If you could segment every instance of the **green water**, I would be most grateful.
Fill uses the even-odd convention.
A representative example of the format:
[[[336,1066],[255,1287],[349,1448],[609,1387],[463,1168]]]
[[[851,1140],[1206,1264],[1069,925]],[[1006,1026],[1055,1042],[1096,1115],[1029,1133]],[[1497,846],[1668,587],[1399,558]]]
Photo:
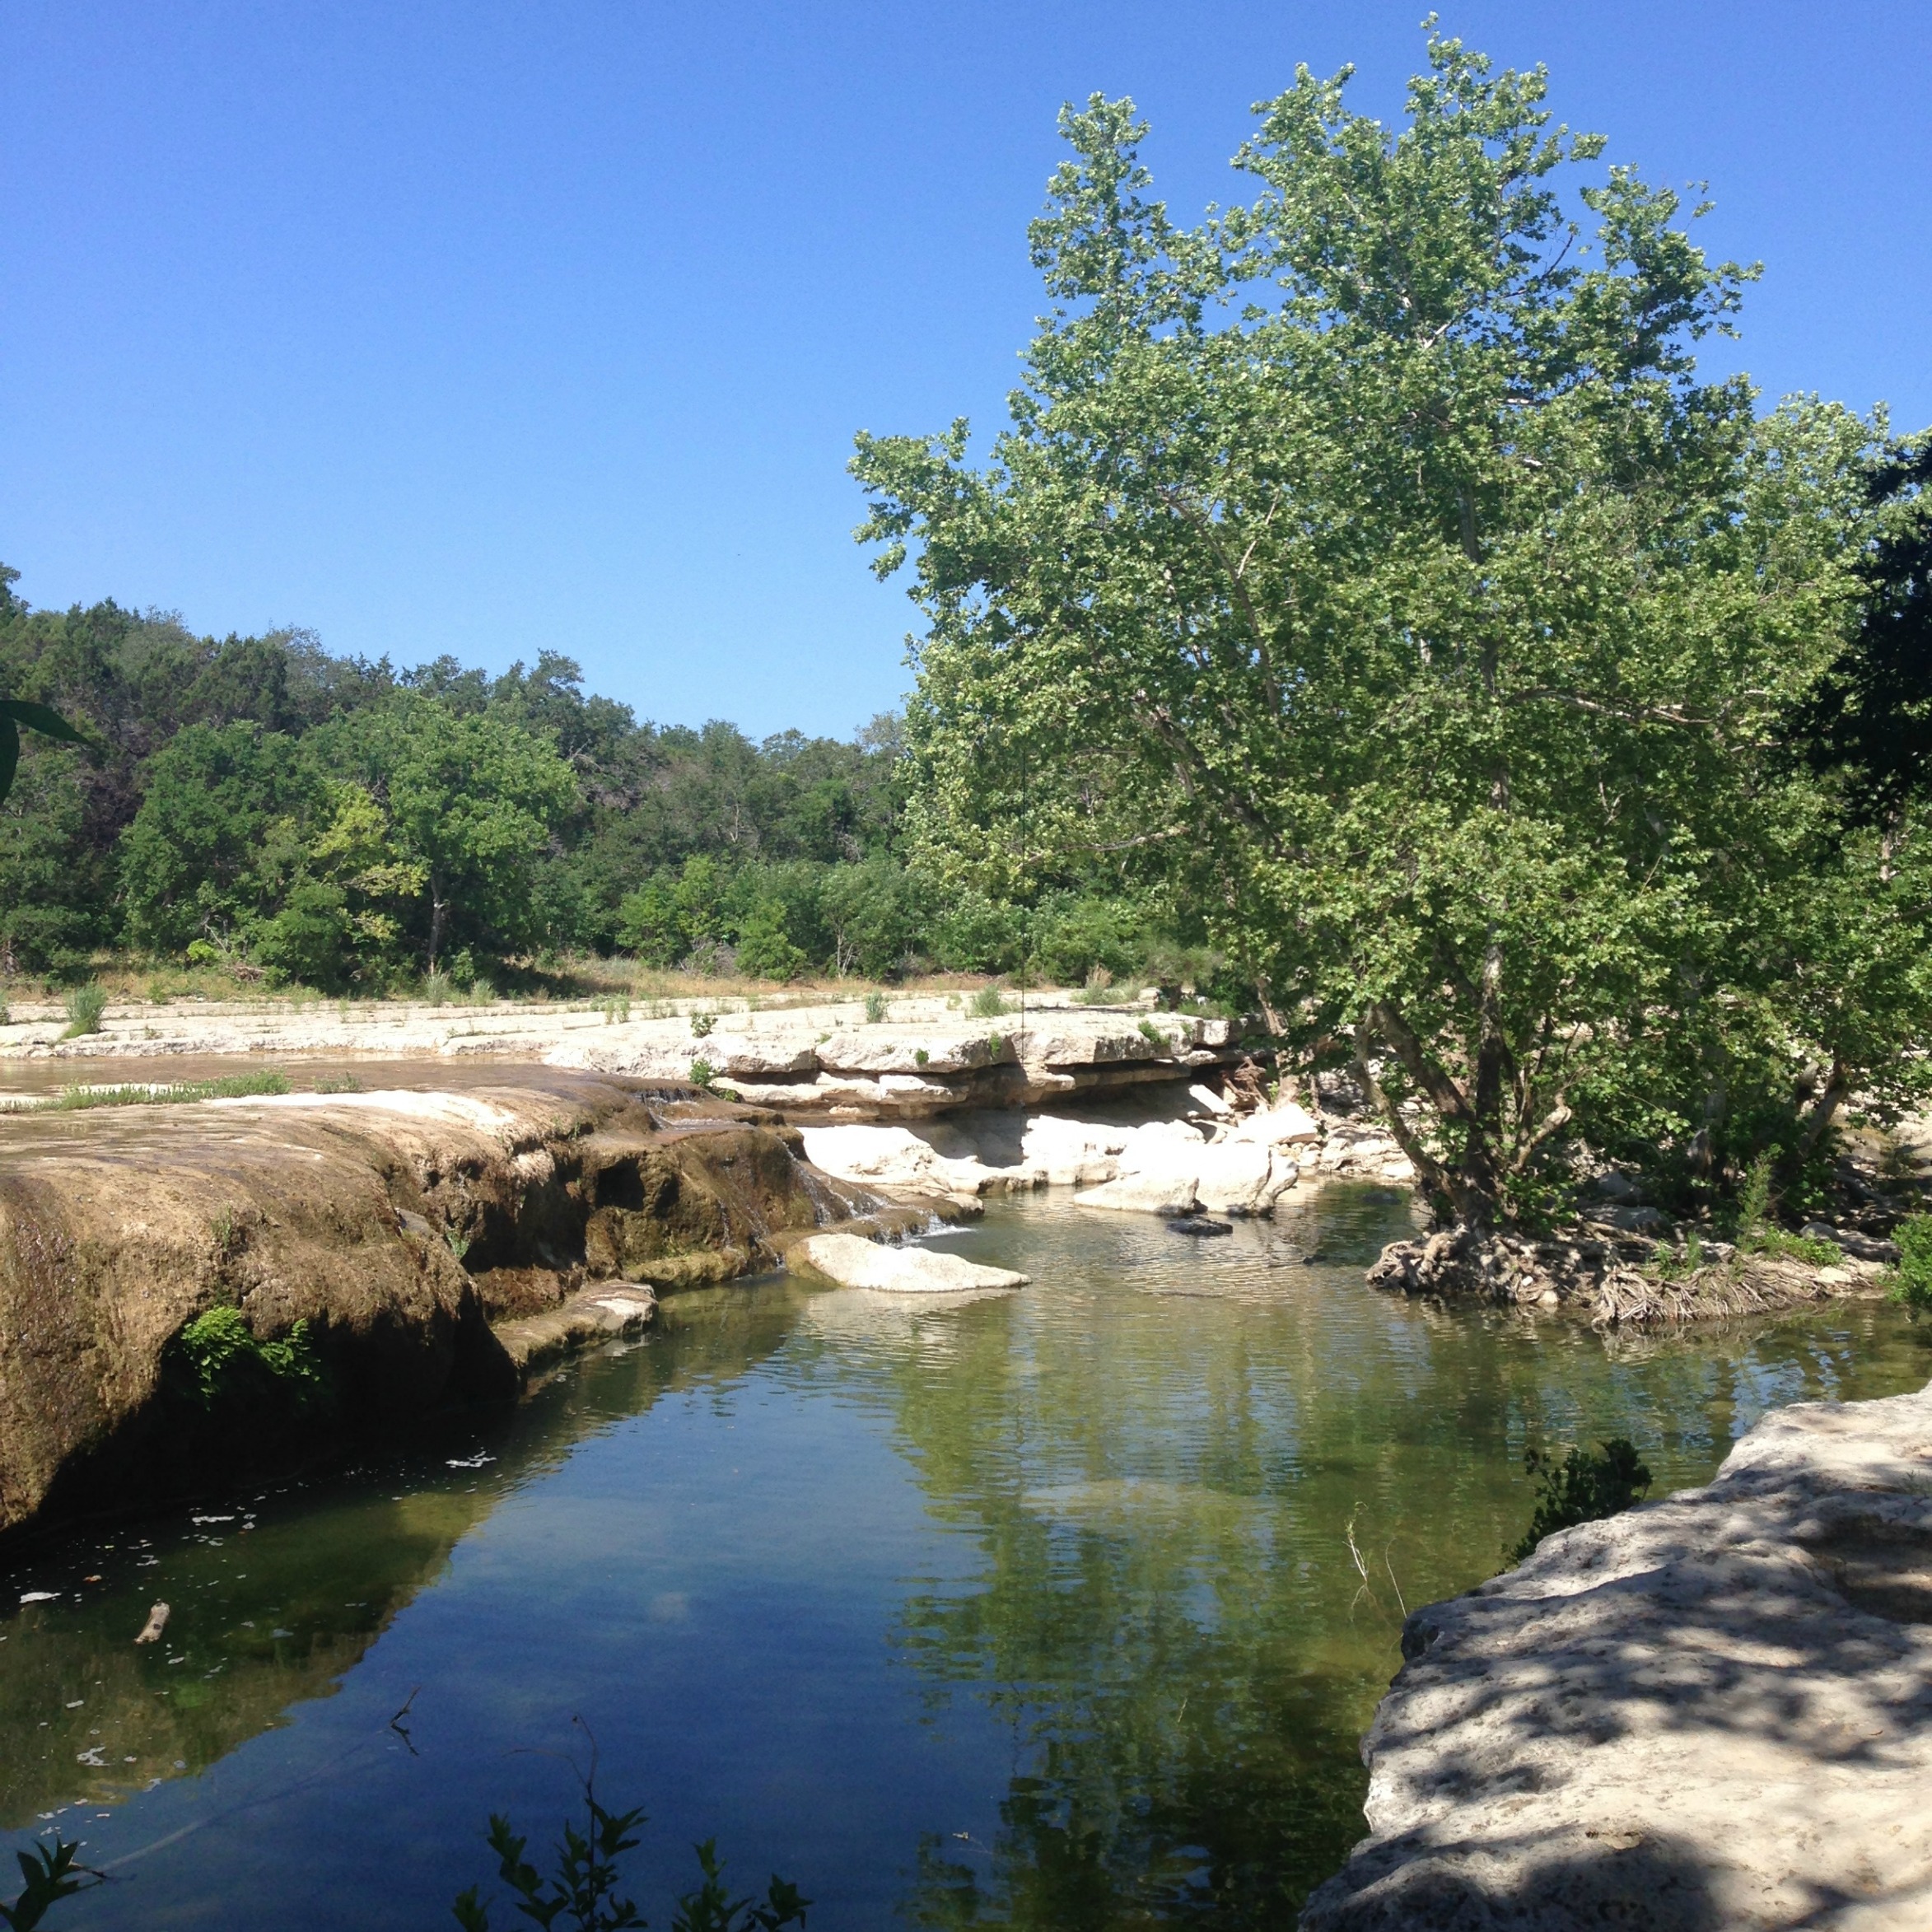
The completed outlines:
[[[419,1927],[445,1924],[452,1893],[491,1873],[479,1832],[497,1809],[548,1841],[570,1797],[575,1715],[595,1733],[604,1794],[651,1812],[634,1888],[655,1924],[692,1880],[689,1842],[715,1832],[740,1878],[783,1871],[814,1897],[813,1927],[1280,1925],[1361,1832],[1358,1738],[1397,1663],[1401,1611],[1490,1575],[1528,1519],[1527,1444],[1625,1433],[1668,1488],[1704,1479],[1738,1433],[1777,1402],[1895,1393],[1932,1374],[1922,1332],[1869,1302],[1678,1339],[1609,1343],[1567,1321],[1410,1305],[1365,1290],[1362,1262],[1407,1223],[1400,1202],[1337,1188],[1297,1219],[1192,1242],[1153,1221],[1037,1201],[1002,1207],[945,1244],[1034,1276],[1017,1295],[926,1301],[776,1283],[672,1300],[648,1339],[572,1365],[510,1416],[443,1425],[352,1471],[8,1553],[0,1572],[0,1819],[14,1846],[58,1827],[114,1876],[49,1927]],[[132,1643],[154,1600],[172,1606],[163,1643]]]

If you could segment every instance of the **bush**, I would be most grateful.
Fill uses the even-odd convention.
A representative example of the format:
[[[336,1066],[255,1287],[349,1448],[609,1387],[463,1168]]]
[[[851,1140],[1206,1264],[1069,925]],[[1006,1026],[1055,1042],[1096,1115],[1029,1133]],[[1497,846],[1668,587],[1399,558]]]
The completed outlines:
[[[1113,900],[1088,898],[1043,905],[1033,924],[1032,959],[1049,981],[1060,985],[1080,986],[1098,968],[1114,978],[1129,973],[1137,966],[1146,948],[1146,919],[1137,908]]]
[[[754,906],[740,926],[736,948],[737,969],[746,977],[787,982],[802,973],[810,963],[804,951],[792,942],[787,930],[786,908],[776,900],[764,900]]]
[[[868,1024],[883,1023],[887,1019],[889,1012],[889,1003],[883,992],[875,991],[866,995],[865,1004],[865,1018]]]
[[[279,912],[259,929],[254,951],[273,983],[296,982],[334,993],[348,983],[352,937],[346,894],[340,888],[324,881],[306,880],[292,888]]]
[[[1603,1442],[1598,1453],[1572,1446],[1562,1460],[1533,1446],[1525,1455],[1525,1469],[1538,1479],[1538,1500],[1525,1536],[1507,1552],[1510,1564],[1520,1563],[1551,1533],[1582,1523],[1603,1519],[1627,1509],[1647,1491],[1653,1479],[1629,1439],[1617,1437]]]
[[[101,1031],[101,1022],[107,1001],[106,989],[97,982],[91,981],[70,990],[63,1003],[69,1020],[63,1038],[73,1038],[92,1034]]]
[[[1010,1010],[1000,989],[997,986],[987,986],[978,990],[968,1001],[968,1010],[973,1017],[992,1018],[1003,1015]]]
[[[1891,1291],[1894,1298],[1916,1312],[1932,1306],[1932,1214],[1918,1213],[1904,1219],[1896,1229],[1895,1238],[1901,1253]]]

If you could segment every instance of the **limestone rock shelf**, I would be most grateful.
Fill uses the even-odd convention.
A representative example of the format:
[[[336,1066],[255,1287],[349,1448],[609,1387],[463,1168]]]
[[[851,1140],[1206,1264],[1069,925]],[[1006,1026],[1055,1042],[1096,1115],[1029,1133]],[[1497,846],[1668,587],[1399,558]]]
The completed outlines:
[[[1733,1928],[1919,1932],[1932,1922],[1932,1388],[1865,1403],[1801,1405],[1771,1412],[1738,1443],[1709,1486],[1547,1538],[1526,1563],[1461,1598],[1416,1611],[1404,1629],[1404,1664],[1365,1739],[1370,1836],[1307,1905],[1303,1932],[1497,1927],[1542,1932],[1610,1924],[1684,1932]]]
[[[259,1342],[307,1324],[343,1427],[404,1421],[443,1400],[512,1394],[523,1370],[566,1345],[646,1320],[654,1292],[702,1285],[775,1266],[785,1239],[880,1207],[876,1197],[810,1169],[796,1131],[754,1111],[676,1090],[532,1068],[509,1084],[456,1092],[405,1089],[22,1115],[0,1119],[0,1531],[66,1501],[85,1505],[136,1490],[174,1439],[164,1385],[170,1343],[202,1314],[234,1307]]]

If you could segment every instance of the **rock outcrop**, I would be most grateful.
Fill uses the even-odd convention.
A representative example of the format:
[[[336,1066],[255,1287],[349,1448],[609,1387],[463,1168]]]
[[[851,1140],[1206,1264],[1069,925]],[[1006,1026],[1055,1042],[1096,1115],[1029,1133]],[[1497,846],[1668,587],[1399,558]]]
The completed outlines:
[[[1774,1411],[1739,1442],[1709,1486],[1547,1538],[1528,1561],[1465,1596],[1415,1612],[1403,1630],[1404,1664],[1366,1739],[1370,1836],[1307,1904],[1304,1932],[1412,1932],[1505,1925],[1538,1932],[1610,1924],[1690,1932],[1723,1927],[1916,1932],[1932,1922],[1932,1389],[1887,1400]]]
[[[198,1316],[235,1308],[259,1344],[286,1337],[303,1323],[343,1427],[407,1418],[444,1399],[513,1393],[520,1367],[569,1336],[646,1319],[651,1292],[711,1282],[774,1264],[785,1237],[869,1211],[873,1198],[809,1169],[796,1131],[763,1114],[671,1090],[532,1071],[515,1085],[457,1093],[398,1090],[12,1117],[0,1122],[0,1531],[58,1501],[117,1493],[149,1474],[163,1437],[170,1346]],[[584,1292],[600,1283],[645,1285],[617,1303]],[[504,1345],[491,1323],[537,1321]]]
[[[1206,1089],[1188,1090],[1172,1080],[1110,1099],[1090,1113],[968,1110],[936,1121],[897,1125],[807,1126],[802,1132],[809,1158],[823,1170],[896,1197],[963,1197],[1061,1186],[1076,1188],[1076,1202],[1090,1206],[1178,1215],[1205,1209],[1262,1216],[1300,1178],[1302,1160],[1321,1139],[1318,1124],[1292,1101],[1237,1118]]]

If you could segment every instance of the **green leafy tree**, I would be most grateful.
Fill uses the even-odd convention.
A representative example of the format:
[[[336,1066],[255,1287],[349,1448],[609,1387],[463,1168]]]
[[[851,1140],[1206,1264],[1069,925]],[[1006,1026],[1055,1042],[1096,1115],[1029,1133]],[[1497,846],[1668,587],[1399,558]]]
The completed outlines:
[[[1442,1216],[1481,1234],[1534,1198],[1538,1170],[1585,1113],[1687,1143],[1720,1080],[1700,1049],[1744,1000],[1757,1031],[1738,1052],[1765,1061],[1793,980],[1812,966],[1800,899],[1822,865],[1860,889],[1875,871],[1833,845],[1830,800],[1776,766],[1781,721],[1835,654],[1853,620],[1872,426],[1813,403],[1757,421],[1748,384],[1698,379],[1696,340],[1729,324],[1751,271],[1710,262],[1682,228],[1678,199],[1622,166],[1595,170],[1605,142],[1552,125],[1542,70],[1509,73],[1435,33],[1396,127],[1348,112],[1344,83],[1300,70],[1235,158],[1256,196],[1185,230],[1148,198],[1132,104],[1099,98],[1062,118],[1071,147],[1031,245],[1057,307],[1028,351],[1025,384],[984,468],[968,463],[964,422],[938,439],[861,436],[856,460],[881,575],[909,562],[927,624],[907,729],[915,856],[951,880],[1006,897],[1051,865],[1109,863],[1154,897],[1199,911],[1207,940],[1245,972],[1283,1037],[1314,1052],[1340,1041]],[[1906,998],[1880,1030],[1895,1050],[1924,1024]],[[1827,997],[1842,1015],[1857,1004],[1841,964]],[[1881,1042],[1846,1035],[1854,1077]]]
[[[298,810],[302,782],[291,738],[240,721],[219,728],[196,723],[177,733],[149,763],[146,796],[121,842],[121,868],[129,933],[137,943],[161,951],[181,954],[197,939],[239,937],[271,908],[287,864],[288,818]]]
[[[535,875],[554,829],[576,802],[576,780],[552,744],[497,711],[461,712],[419,691],[408,691],[310,735],[314,750],[335,772],[351,777],[380,810],[394,886],[419,879],[413,908],[426,971],[435,972],[446,950],[462,943],[492,954],[534,940]]]

